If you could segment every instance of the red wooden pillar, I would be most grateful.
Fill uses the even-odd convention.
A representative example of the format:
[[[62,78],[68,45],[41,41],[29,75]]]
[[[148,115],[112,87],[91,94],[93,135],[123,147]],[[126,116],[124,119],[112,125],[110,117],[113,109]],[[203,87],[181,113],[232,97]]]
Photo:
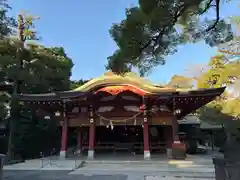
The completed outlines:
[[[93,117],[93,109],[90,105],[89,114],[90,119],[89,122],[89,142],[88,157],[89,159],[93,159],[94,157],[94,153],[95,155],[94,151],[95,139],[95,125]]]
[[[149,129],[148,122],[147,118],[144,118],[143,128],[144,142],[144,159],[150,159],[151,155],[150,153],[149,140]]]
[[[95,140],[95,129],[94,122],[90,122],[89,131],[89,150],[94,150],[94,146],[95,142],[94,144]],[[89,120],[92,121],[94,120]]]
[[[68,131],[68,120],[66,116],[66,114],[64,111],[63,116],[63,120],[62,129],[61,144],[60,157],[64,158],[66,157],[67,147]]]
[[[144,144],[144,158],[145,160],[149,160],[151,157],[150,149],[149,144],[149,128],[148,124],[147,111],[146,104],[146,100],[143,96],[143,103],[142,107],[143,113],[143,134],[144,138],[143,136]]]
[[[171,148],[173,141],[173,137],[172,126],[166,126],[164,129],[164,137],[167,144],[165,145],[167,145],[167,149]]]
[[[180,143],[179,138],[179,134],[178,133],[179,129],[178,131],[179,127],[179,125],[176,118],[174,117],[173,116],[172,123],[172,132],[173,142],[176,143]]]

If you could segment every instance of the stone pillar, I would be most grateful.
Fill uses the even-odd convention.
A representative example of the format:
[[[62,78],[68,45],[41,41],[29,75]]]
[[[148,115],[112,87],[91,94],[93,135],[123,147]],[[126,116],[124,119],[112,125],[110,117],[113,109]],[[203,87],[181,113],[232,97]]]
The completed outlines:
[[[66,158],[67,148],[68,131],[68,120],[66,116],[66,111],[65,113],[64,111],[63,116],[62,130],[61,143],[60,158],[64,158],[62,159]]]
[[[143,98],[143,134],[144,138],[143,136],[144,144],[144,158],[145,160],[149,160],[151,157],[150,149],[149,144],[149,128],[148,124],[147,111],[145,98]]]
[[[82,134],[81,127],[77,127],[77,152],[79,155],[82,151]]]
[[[93,110],[92,106],[90,106],[89,113],[90,120],[89,121],[89,144],[88,155],[88,159],[94,159],[94,154],[96,153],[94,153],[95,137],[95,125],[93,115]]]

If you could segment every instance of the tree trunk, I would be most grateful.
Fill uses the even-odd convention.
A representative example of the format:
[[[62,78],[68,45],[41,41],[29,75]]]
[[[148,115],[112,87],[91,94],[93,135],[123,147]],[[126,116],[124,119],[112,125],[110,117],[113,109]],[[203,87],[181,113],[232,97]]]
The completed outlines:
[[[18,14],[18,39],[20,43],[19,44],[17,47],[16,56],[18,63],[17,62],[19,69],[19,76],[16,77],[14,87],[14,91],[13,91],[11,107],[12,108],[11,113],[10,121],[9,126],[9,131],[8,148],[6,160],[8,161],[12,159],[13,157],[13,138],[15,130],[14,125],[15,127],[15,121],[20,118],[20,108],[19,101],[16,99],[14,99],[16,94],[20,94],[21,93],[20,89],[20,85],[21,85],[20,81],[22,81],[22,69],[24,68],[23,65],[22,52],[24,48],[24,21],[23,16],[22,14]]]
[[[8,147],[6,156],[5,161],[9,161],[13,159],[14,156],[13,151],[14,147],[13,146],[13,140],[15,132],[15,124],[16,120],[20,118],[20,114],[19,103],[16,102],[19,102],[13,99],[11,105],[12,109],[11,110],[11,116],[9,120],[9,132],[8,143]]]

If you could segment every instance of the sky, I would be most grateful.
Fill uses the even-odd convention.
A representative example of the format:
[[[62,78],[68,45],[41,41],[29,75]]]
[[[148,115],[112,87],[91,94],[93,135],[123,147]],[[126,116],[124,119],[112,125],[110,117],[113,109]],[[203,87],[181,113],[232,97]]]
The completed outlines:
[[[137,3],[139,0],[104,0],[100,1],[94,0],[8,0],[13,9],[11,10],[10,15],[16,16],[21,9],[41,18],[36,23],[36,28],[41,38],[41,43],[47,46],[63,46],[68,56],[73,59],[74,65],[71,79],[76,80],[93,78],[101,75],[106,71],[104,65],[106,64],[108,56],[112,55],[117,48],[114,42],[109,35],[109,30],[112,24],[120,22],[121,20],[125,18],[125,9]],[[151,73],[146,78],[154,82],[163,84],[168,82],[174,74],[185,74],[187,70],[196,64],[206,64],[212,56],[216,55],[217,51],[213,48],[211,48],[202,42],[186,45],[179,47],[177,53],[166,58],[166,64],[163,66],[159,66],[153,69]],[[225,18],[234,15],[239,15],[239,2],[235,0],[232,3],[221,5],[221,16]],[[209,16],[214,17],[214,13],[209,13]]]

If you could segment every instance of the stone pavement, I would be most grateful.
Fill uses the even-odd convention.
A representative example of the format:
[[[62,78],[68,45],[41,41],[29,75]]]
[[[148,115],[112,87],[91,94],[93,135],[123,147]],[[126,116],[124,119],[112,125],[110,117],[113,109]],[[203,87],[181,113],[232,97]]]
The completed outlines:
[[[40,180],[57,179],[68,179],[72,179],[81,178],[81,180],[93,180],[91,179],[100,180],[106,180],[110,179],[123,180],[179,180],[183,179],[188,180],[213,180],[215,176],[213,165],[210,157],[200,157],[194,156],[188,158],[188,160],[183,161],[169,160],[171,161],[166,160],[152,161],[154,160],[146,161],[116,161],[112,160],[110,161],[103,161],[95,160],[91,161],[73,160],[69,159],[65,160],[61,160],[57,159],[49,161],[50,160],[30,160],[23,163],[8,166],[4,166],[4,179],[15,180],[42,179]]]
[[[41,171],[31,170],[33,171],[14,170],[8,171],[10,170],[4,170],[3,180],[73,180],[77,179],[86,180],[134,180],[214,180],[214,178],[195,178],[175,177],[171,176],[165,177],[158,175],[145,175],[145,176],[138,174],[134,173],[126,175],[127,174],[119,174],[115,173],[110,175],[106,175],[96,174],[92,175],[76,174],[78,175],[69,174],[69,171]]]
[[[100,175],[86,176],[82,174],[76,175],[68,175],[69,171],[33,171],[14,170],[8,171],[6,170],[4,171],[3,180],[77,180],[75,179],[85,180],[127,180],[127,176],[125,175]]]
[[[147,165],[142,164],[138,165],[126,164],[89,164],[68,173],[72,175],[83,174],[87,176],[95,175],[96,174],[101,175],[105,175],[122,174],[127,175],[129,180],[142,180],[145,178],[143,177],[154,178],[166,179],[173,178],[178,179],[182,178],[188,180],[199,179],[203,179],[207,180],[214,179],[215,175],[214,170],[212,165],[205,165],[204,167],[187,165],[183,166],[183,164],[179,167],[178,165],[170,164],[165,165],[155,164],[145,164]]]

